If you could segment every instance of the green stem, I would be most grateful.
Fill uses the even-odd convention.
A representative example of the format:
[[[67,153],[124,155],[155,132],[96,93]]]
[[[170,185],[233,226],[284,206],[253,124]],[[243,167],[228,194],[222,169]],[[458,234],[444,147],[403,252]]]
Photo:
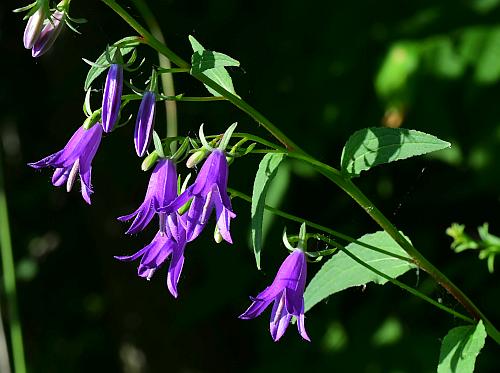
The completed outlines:
[[[9,222],[7,201],[4,182],[2,149],[0,147],[0,246],[2,262],[4,288],[8,305],[8,318],[10,321],[10,333],[14,368],[16,373],[25,373],[26,371],[21,324],[18,313],[16,287],[16,281]]]
[[[467,322],[475,322],[466,316],[447,307],[415,289],[389,276],[366,263],[354,255],[344,246],[322,235],[315,235],[325,242],[343,251],[354,260],[368,269],[399,287],[443,310]],[[340,238],[344,240],[367,248],[399,259],[408,261],[410,259],[404,257],[365,243],[349,236],[333,230],[329,228],[313,222],[285,212],[264,204],[264,208],[276,215],[295,222],[304,223],[308,226]],[[233,196],[251,203],[251,197],[241,192],[232,189],[228,189],[229,193]]]
[[[141,14],[152,34],[159,42],[165,45],[165,40],[160,27],[153,13],[145,1],[139,0],[133,0],[134,4]],[[176,101],[166,100],[165,103],[167,130],[166,137],[176,137],[178,132],[177,111]],[[173,74],[165,72],[161,74],[162,87],[165,95],[170,96],[175,96]],[[158,51],[159,64],[161,68],[167,70],[171,68],[171,64],[169,58]],[[171,151],[174,152],[176,143],[172,141],[171,146]]]
[[[482,319],[489,335],[500,344],[500,333],[467,296],[442,273],[422,256],[413,246],[392,224],[363,194],[350,180],[345,178],[339,171],[309,156],[275,125],[262,114],[239,97],[229,92],[212,80],[202,74],[192,74],[195,78],[213,89],[250,116],[261,125],[286,147],[289,156],[306,161],[312,165],[320,172],[349,194],[394,240],[413,258],[415,263],[428,273],[442,286],[460,302],[463,306],[476,320]],[[154,49],[168,58],[179,67],[189,69],[190,65],[152,35],[129,14],[113,0],[101,0],[120,16],[135,30],[143,37],[144,41]]]
[[[239,97],[226,90],[214,81],[202,74],[195,74],[194,77],[216,91],[259,123],[290,151],[304,152],[275,125],[261,113]],[[108,6],[116,12],[120,16],[137,32],[141,35],[145,42],[158,52],[166,57],[180,68],[190,68],[190,64],[184,60],[172,51],[163,43],[156,38],[141,25],[124,9],[113,0],[101,0]]]

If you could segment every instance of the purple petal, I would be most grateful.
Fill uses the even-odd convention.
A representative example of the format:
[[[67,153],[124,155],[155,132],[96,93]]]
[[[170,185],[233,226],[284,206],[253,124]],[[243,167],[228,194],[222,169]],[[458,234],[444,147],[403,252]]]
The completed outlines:
[[[258,317],[269,305],[273,300],[274,299],[269,299],[267,300],[254,300],[250,306],[244,313],[239,316],[240,319],[252,319]]]
[[[134,139],[135,149],[138,156],[142,157],[146,151],[151,141],[154,123],[155,114],[156,100],[154,92],[148,91],[143,96],[139,109],[134,132]]]
[[[184,244],[183,243],[175,245],[167,276],[167,286],[171,294],[177,299],[178,294],[177,290],[177,286],[183,266],[184,262]]]
[[[230,219],[235,218],[236,214],[229,210],[224,206],[219,192],[214,192],[214,198],[213,196],[215,206],[217,222],[217,226],[221,235],[226,242],[232,243],[232,239],[230,233]]]
[[[310,342],[311,341],[310,338],[307,333],[305,328],[304,317],[304,306],[302,301],[302,310],[300,313],[298,318],[297,319],[297,325],[299,333],[304,339]]]
[[[63,168],[56,168],[53,174],[52,179],[52,184],[57,187],[58,187],[66,183],[67,180],[70,172],[71,171],[71,167],[67,167]]]
[[[102,103],[102,126],[105,132],[111,132],[118,118],[121,104],[122,89],[123,83],[123,67],[118,64],[112,64],[108,71]]]
[[[153,207],[153,201],[148,200],[139,206],[139,207],[134,213],[127,215],[119,217],[118,220],[123,221],[127,221],[131,219],[135,216],[135,218],[133,222],[125,234],[134,234],[145,229],[154,216],[155,215],[155,211]]]
[[[279,340],[282,336],[286,330],[288,326],[292,316],[286,311],[286,288],[281,296],[275,300],[272,311],[271,315],[270,324],[270,330],[272,338],[275,342]]]

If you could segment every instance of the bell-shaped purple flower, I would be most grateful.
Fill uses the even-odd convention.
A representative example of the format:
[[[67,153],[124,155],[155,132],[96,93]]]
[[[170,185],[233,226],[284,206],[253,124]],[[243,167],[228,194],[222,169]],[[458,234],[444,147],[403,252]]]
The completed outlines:
[[[270,330],[273,341],[277,341],[282,337],[293,315],[297,318],[297,325],[299,333],[305,340],[310,341],[304,326],[304,300],[303,296],[307,274],[306,265],[306,258],[304,252],[300,250],[295,250],[288,256],[282,264],[272,284],[263,291],[256,297],[251,299],[254,303],[238,318],[245,319],[251,319],[257,317],[274,301],[270,321]]]
[[[105,132],[111,132],[118,118],[121,104],[121,100],[123,83],[123,67],[118,64],[112,64],[108,71],[104,92],[102,104],[102,125]]]
[[[167,285],[170,292],[174,297],[178,296],[177,286],[184,262],[184,251],[186,243],[186,233],[183,226],[180,222],[180,217],[175,213],[168,216],[167,228],[165,232],[158,232],[150,244],[131,256],[116,256],[115,258],[124,261],[132,261],[141,258],[138,270],[138,275],[149,280],[157,269],[170,257],[171,257],[167,278]]]
[[[41,32],[39,37],[34,44],[32,50],[32,57],[39,57],[46,53],[52,46],[63,28],[65,21],[64,23],[65,12],[59,11],[55,11],[52,15],[50,21],[46,23]]]
[[[177,176],[175,163],[169,159],[161,159],[156,165],[150,178],[145,198],[143,202],[136,211],[128,215],[119,217],[118,220],[123,221],[128,221],[134,219],[126,234],[134,234],[142,230],[147,226],[154,216],[157,210],[170,204],[177,196]],[[160,213],[160,230],[164,231],[166,215],[165,213]]]
[[[188,242],[194,240],[201,232],[205,226],[211,214],[213,208],[215,208],[218,230],[225,241],[232,243],[230,232],[230,219],[235,218],[236,214],[232,210],[230,199],[227,194],[228,164],[223,151],[215,148],[205,161],[194,183],[190,186],[166,208],[159,210],[168,213],[174,212],[190,200],[192,199],[190,207],[186,215],[187,235]]]
[[[42,5],[37,11],[30,16],[26,25],[23,37],[23,44],[26,49],[31,49],[39,37],[42,29],[45,18],[45,11]]]
[[[155,93],[151,91],[146,91],[141,102],[135,126],[134,137],[135,150],[138,156],[142,157],[145,153],[150,143],[151,142],[154,124],[156,103],[156,98]]]
[[[91,203],[90,196],[93,192],[91,184],[91,164],[99,146],[102,136],[102,129],[100,125],[95,125],[87,130],[81,127],[77,130],[63,149],[35,163],[29,163],[29,166],[37,169],[45,167],[56,167],[52,179],[53,186],[60,186],[66,183],[68,192],[71,190],[77,175],[80,174],[81,186],[81,192],[84,199],[89,205]]]

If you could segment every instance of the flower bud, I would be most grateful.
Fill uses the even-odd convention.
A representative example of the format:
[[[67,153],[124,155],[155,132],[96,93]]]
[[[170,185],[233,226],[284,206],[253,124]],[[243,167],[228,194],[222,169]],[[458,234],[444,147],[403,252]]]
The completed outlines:
[[[138,156],[142,157],[146,151],[151,141],[154,124],[156,101],[155,93],[147,90],[144,95],[141,102],[136,122],[134,133],[134,139],[135,149]]]
[[[52,15],[50,19],[45,25],[42,30],[39,37],[34,44],[32,50],[32,57],[39,57],[46,53],[52,46],[60,33],[64,25],[64,21],[65,13],[61,11],[55,11]]]
[[[219,231],[218,227],[216,226],[214,230],[214,239],[217,244],[221,243],[223,240],[223,238],[220,232]]]
[[[205,157],[207,153],[207,151],[203,148],[195,152],[190,156],[186,162],[186,167],[188,168],[192,168],[202,161]]]
[[[142,171],[146,171],[150,169],[153,165],[154,166],[159,157],[156,151],[154,151],[151,153],[146,157],[144,159],[142,163],[141,168]]]
[[[44,7],[42,6],[34,13],[29,17],[25,30],[23,38],[23,44],[26,49],[31,49],[39,37],[42,29],[45,18],[46,17]]]
[[[95,124],[98,122],[101,117],[101,109],[94,111],[90,116],[86,118],[83,124],[83,127],[88,130],[89,129]]]
[[[107,76],[103,98],[102,105],[102,125],[105,132],[111,132],[118,118],[121,104],[122,89],[123,83],[123,67],[118,64],[112,64],[109,69]]]

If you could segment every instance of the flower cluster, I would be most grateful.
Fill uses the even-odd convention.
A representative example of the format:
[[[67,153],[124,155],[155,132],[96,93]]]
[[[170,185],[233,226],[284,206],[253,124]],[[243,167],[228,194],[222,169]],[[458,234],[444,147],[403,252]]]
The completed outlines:
[[[138,234],[147,228],[153,220],[157,220],[157,230],[150,243],[131,255],[115,256],[120,261],[138,261],[138,276],[150,280],[156,271],[168,260],[167,287],[173,297],[178,298],[178,284],[184,264],[186,245],[196,239],[205,229],[211,216],[215,215],[215,241],[232,243],[230,224],[235,215],[227,189],[229,164],[244,139],[225,152],[236,125],[230,126],[223,136],[213,136],[209,144],[200,127],[199,142],[187,137],[176,152],[165,155],[165,148],[170,148],[168,139],[163,144],[154,131],[156,100],[161,96],[157,91],[156,73],[154,69],[148,85],[143,94],[136,119],[133,139],[136,154],[140,157],[147,155],[153,137],[155,148],[143,161],[143,170],[153,168],[143,201],[133,213],[118,217],[121,222],[131,222],[126,234]],[[119,125],[121,109],[127,104],[122,97],[124,72],[129,67],[122,59],[120,47],[114,47],[113,57],[106,51],[107,65],[93,64],[102,71],[108,70],[103,91],[101,108],[95,111],[89,109],[89,90],[85,105],[88,118],[75,132],[63,149],[29,165],[37,169],[48,167],[54,168],[52,183],[56,187],[65,184],[68,193],[72,188],[79,174],[82,198],[90,205],[93,191],[91,180],[92,162],[100,145],[103,135],[113,132]],[[303,296],[306,279],[306,256],[303,245],[305,230],[301,229],[302,244],[295,248],[288,246],[292,251],[282,264],[272,284],[252,300],[252,304],[239,318],[246,319],[256,318],[273,302],[270,326],[271,336],[276,341],[281,338],[293,317],[297,318],[297,324],[300,335],[309,341],[304,325],[304,301]],[[40,7],[29,19],[25,34],[25,46],[33,48],[33,55],[40,55],[52,44],[59,31],[65,14],[57,10],[50,16],[51,20],[42,27],[45,8]],[[188,157],[186,164],[189,169],[204,161],[192,185],[187,185],[187,178],[182,188],[178,188],[177,162]],[[189,152],[189,143],[194,149]]]

